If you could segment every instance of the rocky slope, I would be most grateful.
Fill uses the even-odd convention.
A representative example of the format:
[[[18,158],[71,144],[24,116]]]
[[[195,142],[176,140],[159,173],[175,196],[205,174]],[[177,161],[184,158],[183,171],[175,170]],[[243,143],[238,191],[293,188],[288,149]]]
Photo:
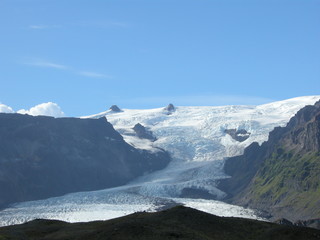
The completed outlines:
[[[226,161],[224,170],[233,177],[220,181],[220,186],[228,195],[227,200],[233,203],[248,207],[262,210],[270,213],[273,219],[281,217],[287,218],[292,221],[320,218],[320,107],[320,100],[314,106],[307,106],[300,110],[289,122],[286,127],[276,127],[269,135],[269,139],[260,146],[256,143],[251,144],[248,148],[246,148],[243,155],[231,158]]]
[[[0,192],[5,194],[0,194],[0,206],[15,202],[25,201],[46,198],[72,192],[94,190],[117,186],[124,184],[136,177],[165,167],[170,159],[169,155],[161,150],[152,153],[146,150],[136,149],[125,142],[122,137],[105,118],[101,119],[54,118],[41,116],[35,117],[25,115],[0,113]]]
[[[51,220],[36,220],[20,225],[6,227],[0,228],[0,239],[11,239],[42,240],[49,239],[54,240],[71,239],[84,239],[88,240],[111,239],[136,239],[159,239],[163,240],[168,239],[178,239],[225,240],[260,239],[284,240],[297,239],[311,240],[320,238],[320,231],[318,230],[270,223],[238,218],[233,218],[219,217],[193,209],[179,206],[168,210],[154,213],[141,212],[108,221],[100,221],[85,223],[69,223]]]

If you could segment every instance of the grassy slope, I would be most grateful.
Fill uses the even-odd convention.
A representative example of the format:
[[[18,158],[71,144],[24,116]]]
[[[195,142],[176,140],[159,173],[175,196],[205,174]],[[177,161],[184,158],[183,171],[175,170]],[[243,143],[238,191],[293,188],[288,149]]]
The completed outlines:
[[[250,146],[246,148],[243,155],[231,158],[226,161],[225,170],[232,178],[224,180],[220,184],[223,190],[229,194],[229,201],[233,203],[261,210],[271,215],[273,220],[280,218],[286,218],[291,221],[306,220],[316,218],[320,218],[320,111],[320,102],[312,106],[307,106],[299,111],[289,122],[286,127],[279,127],[274,129],[269,135],[269,139],[259,147]]]
[[[320,216],[320,179],[319,175],[320,169],[320,152],[310,152],[301,156],[298,154],[294,154],[293,151],[287,151],[280,147],[272,154],[272,156],[265,160],[263,165],[255,177],[252,186],[251,194],[254,202],[267,202],[277,210],[275,211],[281,211],[285,208],[288,209],[288,213],[292,208],[296,212],[305,213],[305,216],[300,216],[300,220],[306,217],[317,218]]]

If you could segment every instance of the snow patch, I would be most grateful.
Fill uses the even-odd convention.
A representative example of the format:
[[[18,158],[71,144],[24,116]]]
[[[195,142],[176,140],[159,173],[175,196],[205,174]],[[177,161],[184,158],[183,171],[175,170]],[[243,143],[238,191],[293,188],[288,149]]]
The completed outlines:
[[[265,221],[267,220],[265,219],[257,216],[254,210],[249,209],[245,209],[245,208],[213,200],[197,199],[180,198],[178,199],[174,199],[178,202],[179,202],[188,207],[193,208],[212,214],[223,217],[236,217],[254,219]]]

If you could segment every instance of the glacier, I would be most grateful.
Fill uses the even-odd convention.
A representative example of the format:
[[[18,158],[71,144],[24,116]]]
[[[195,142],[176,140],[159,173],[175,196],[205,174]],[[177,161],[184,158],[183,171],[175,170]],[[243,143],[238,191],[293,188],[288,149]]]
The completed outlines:
[[[101,220],[122,216],[138,211],[153,211],[177,204],[181,204],[221,216],[230,216],[260,219],[255,211],[237,206],[227,204],[220,201],[225,197],[225,193],[218,189],[216,184],[218,180],[230,177],[223,172],[223,166],[225,158],[242,154],[244,149],[253,142],[261,143],[267,140],[269,131],[278,126],[285,126],[289,119],[300,109],[306,105],[314,104],[320,96],[306,96],[255,106],[220,106],[192,107],[178,106],[173,111],[169,111],[164,108],[150,109],[123,109],[119,112],[109,110],[82,118],[98,118],[105,117],[123,137],[126,142],[139,149],[146,149],[156,153],[159,149],[164,149],[170,153],[172,160],[165,169],[144,175],[124,186],[97,191],[74,193],[59,197],[36,201],[18,203],[0,211],[0,226],[15,224],[38,218],[57,219],[71,222]],[[137,122],[141,124],[153,133],[157,140],[153,141],[138,138],[132,129]],[[241,142],[236,140],[226,133],[227,129],[245,130],[250,134],[248,139]],[[191,198],[184,194],[186,189],[199,190],[206,193],[206,197]]]

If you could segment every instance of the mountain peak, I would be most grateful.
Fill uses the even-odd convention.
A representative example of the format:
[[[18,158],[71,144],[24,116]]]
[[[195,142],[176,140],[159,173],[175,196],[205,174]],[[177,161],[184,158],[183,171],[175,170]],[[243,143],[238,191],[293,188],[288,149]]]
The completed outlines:
[[[116,105],[112,105],[109,109],[114,112],[121,112],[121,109]]]
[[[167,105],[164,109],[170,112],[176,111],[175,110],[175,106],[171,103]]]

